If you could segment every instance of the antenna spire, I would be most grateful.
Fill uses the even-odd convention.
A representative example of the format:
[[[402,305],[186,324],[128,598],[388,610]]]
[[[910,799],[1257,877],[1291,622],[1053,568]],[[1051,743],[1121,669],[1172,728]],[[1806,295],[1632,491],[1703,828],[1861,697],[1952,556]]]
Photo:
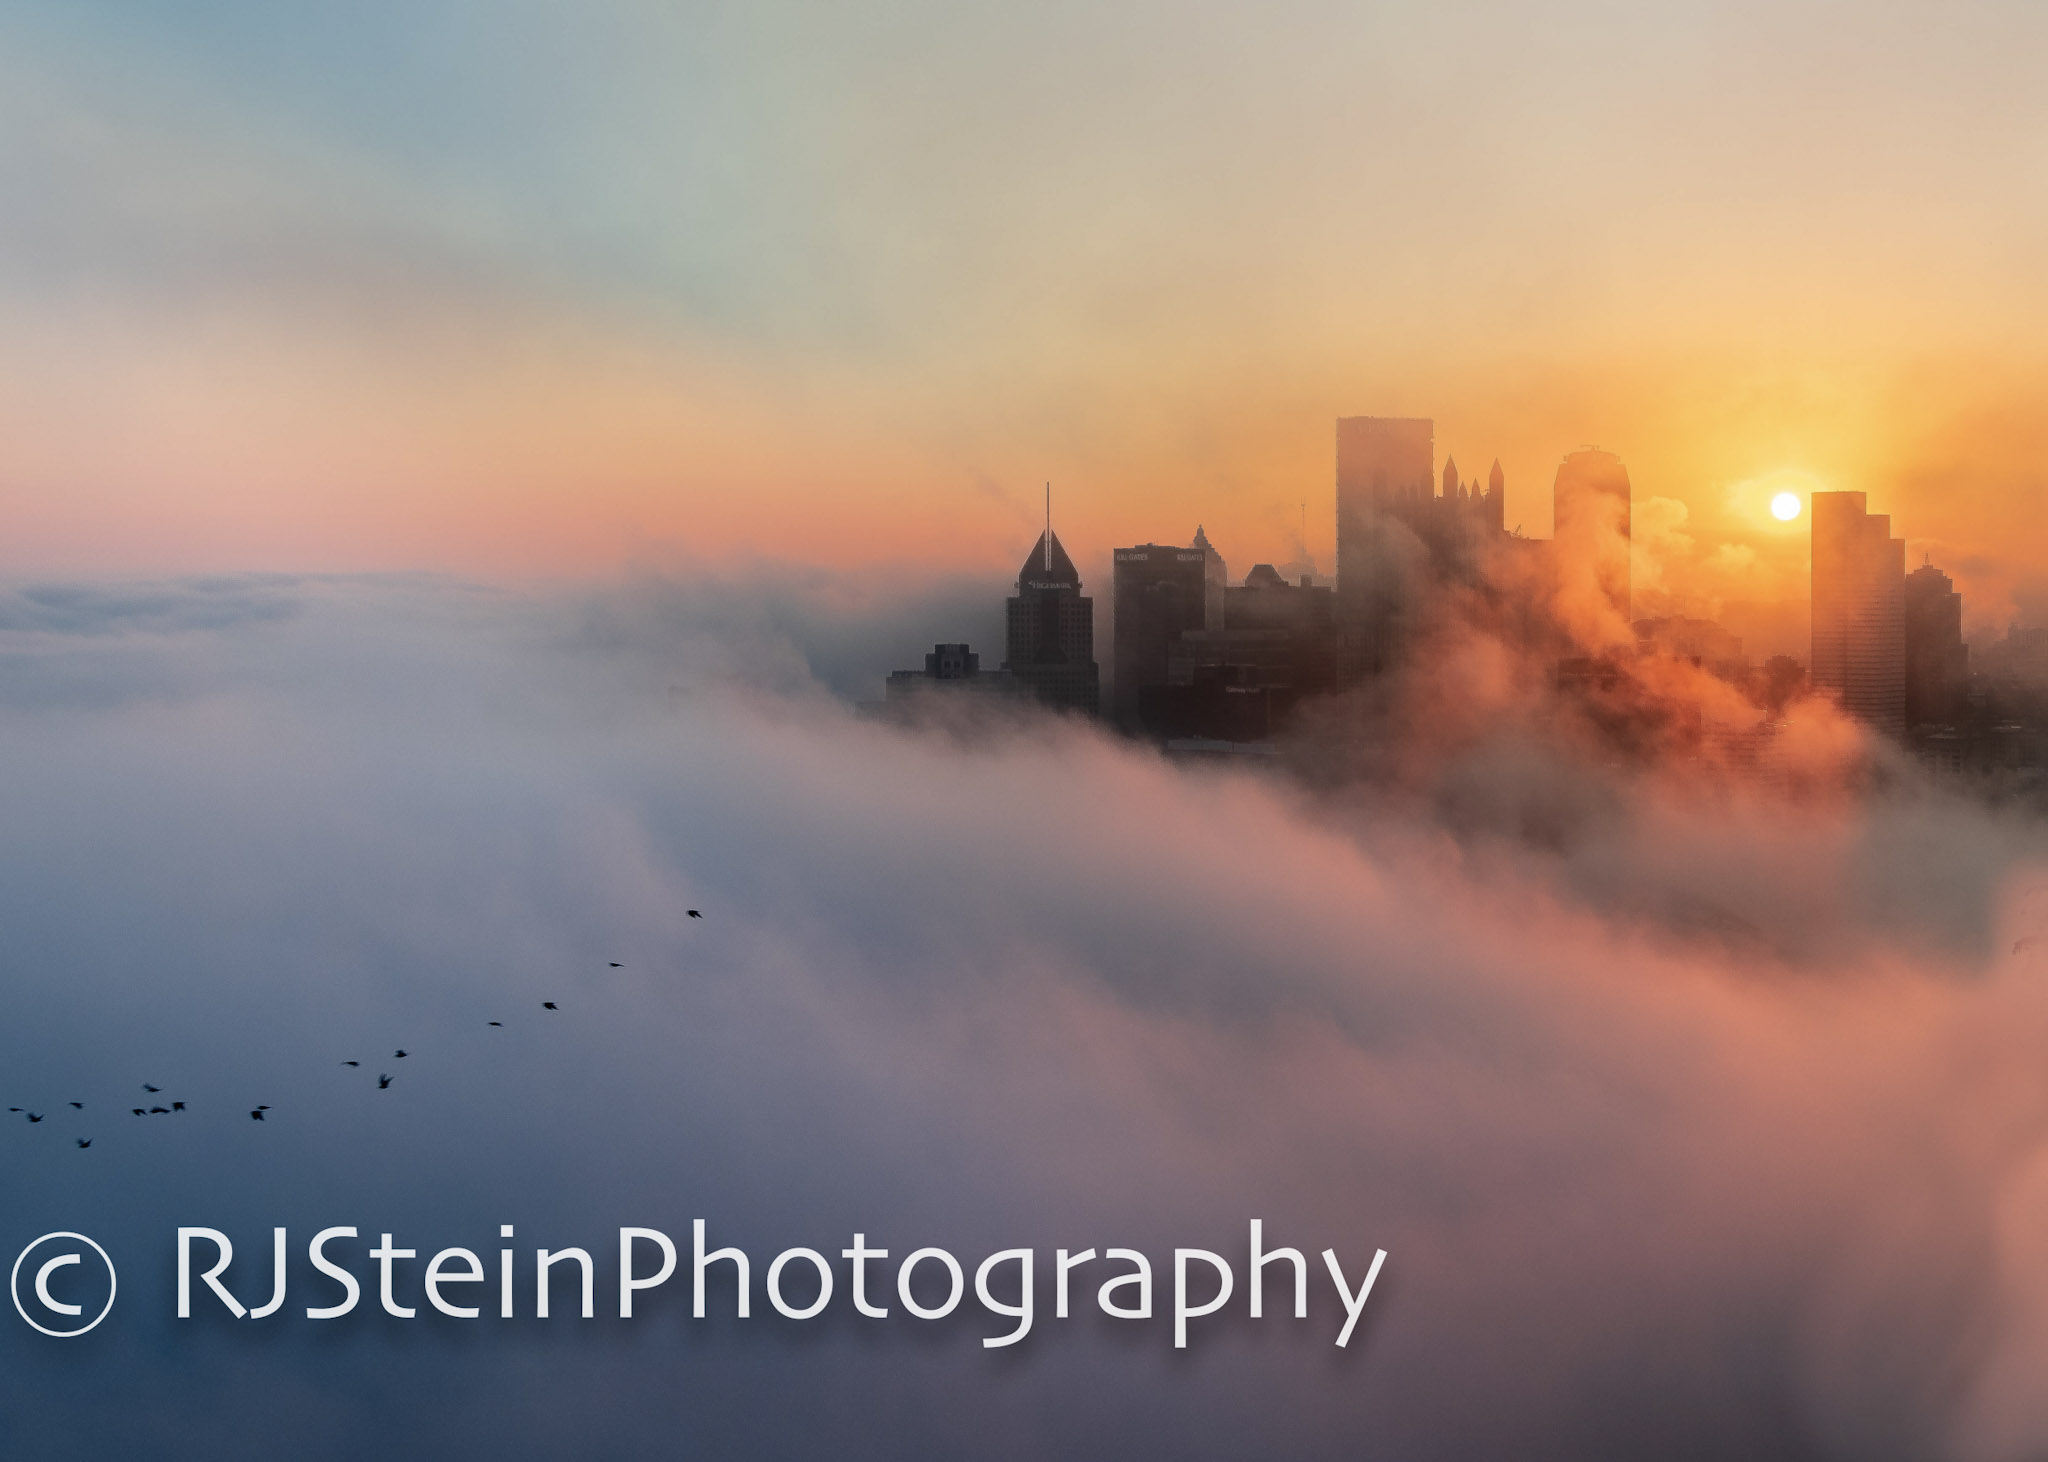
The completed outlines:
[[[1042,539],[1042,547],[1043,567],[1046,572],[1050,573],[1052,567],[1051,552],[1052,531],[1050,525],[1050,486],[1049,481],[1045,484],[1045,530]]]

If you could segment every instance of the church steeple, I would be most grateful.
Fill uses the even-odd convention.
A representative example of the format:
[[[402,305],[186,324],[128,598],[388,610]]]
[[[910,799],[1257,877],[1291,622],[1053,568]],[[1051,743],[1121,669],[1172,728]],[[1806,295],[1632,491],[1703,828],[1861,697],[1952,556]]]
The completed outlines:
[[[1504,484],[1504,473],[1497,457],[1493,463],[1488,480],[1488,491],[1497,494],[1502,491]]]
[[[1454,459],[1447,455],[1442,474],[1442,495],[1446,498],[1454,498],[1458,495],[1459,480]]]

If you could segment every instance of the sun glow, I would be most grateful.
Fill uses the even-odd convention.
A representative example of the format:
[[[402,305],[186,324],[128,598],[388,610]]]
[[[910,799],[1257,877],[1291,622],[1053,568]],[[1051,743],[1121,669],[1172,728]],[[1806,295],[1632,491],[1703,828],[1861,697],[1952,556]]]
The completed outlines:
[[[1798,516],[1801,510],[1801,500],[1797,494],[1788,491],[1778,493],[1771,499],[1770,510],[1774,518],[1782,522],[1790,522]]]

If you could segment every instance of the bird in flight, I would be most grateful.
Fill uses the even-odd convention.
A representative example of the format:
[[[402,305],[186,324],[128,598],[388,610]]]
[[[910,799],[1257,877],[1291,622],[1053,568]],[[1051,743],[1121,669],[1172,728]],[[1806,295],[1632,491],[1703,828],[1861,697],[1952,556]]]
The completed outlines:
[[[161,1090],[154,1085],[144,1084],[142,1089],[149,1093],[157,1093]]]
[[[558,1009],[557,1003],[550,1001],[543,1001],[543,1008],[552,1011]]]
[[[359,1067],[361,1063],[357,1060],[345,1060],[339,1064],[350,1067]]]
[[[144,1109],[140,1108],[132,1109],[133,1114],[139,1116],[146,1114]]]
[[[30,1112],[26,1113],[27,1120],[31,1123],[40,1123],[44,1118],[44,1114]]]
[[[619,962],[614,961],[609,963],[611,968],[620,968],[624,966]]]
[[[184,1101],[174,1101],[171,1105],[172,1112],[181,1112],[186,1109]]]
[[[403,1049],[399,1049],[394,1052],[394,1058],[401,1059],[407,1057],[408,1052]]]
[[[149,1109],[150,1114],[168,1114],[169,1109],[159,1105]]]
[[[81,1102],[73,1101],[68,1104],[75,1109],[83,1109],[83,1103]]]
[[[390,1075],[386,1074],[380,1074],[378,1081],[378,1087],[380,1090],[388,1088],[392,1079]]]
[[[695,909],[691,909],[686,911],[688,917],[694,919],[701,919],[703,916],[701,912]]]
[[[253,1121],[265,1121],[264,1108],[252,1109],[249,1115]]]
[[[89,1148],[91,1145],[91,1139],[85,1138],[80,1138],[76,1140],[77,1147],[81,1149]]]
[[[487,1022],[488,1025],[494,1027],[502,1027],[503,1022],[494,1020]]]

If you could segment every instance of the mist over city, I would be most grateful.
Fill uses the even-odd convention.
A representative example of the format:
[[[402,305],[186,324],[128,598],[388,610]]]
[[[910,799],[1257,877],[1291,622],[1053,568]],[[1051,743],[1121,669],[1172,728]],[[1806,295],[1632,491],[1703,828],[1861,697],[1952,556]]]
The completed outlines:
[[[2048,299],[2037,7],[1783,4],[931,5],[517,3],[21,4],[0,9],[0,1226],[17,1317],[0,1324],[0,1455],[11,1459],[1064,1457],[2028,1462],[2048,1440]]]
[[[446,580],[271,577],[17,591],[9,601],[7,863],[17,996],[2,1066],[50,1122],[7,1129],[18,1207],[151,1254],[174,1222],[234,1233],[241,1293],[267,1292],[268,1227],[355,1223],[427,1244],[490,1245],[501,1221],[539,1245],[600,1247],[621,1223],[836,1251],[858,1228],[880,1247],[1195,1243],[1238,1256],[1251,1216],[1280,1242],[1389,1252],[1358,1341],[1326,1356],[1340,1314],[1323,1295],[1306,1322],[1197,1321],[1183,1361],[1155,1322],[1041,1322],[1015,1358],[993,1363],[966,1319],[918,1336],[686,1318],[683,1296],[643,1297],[634,1321],[511,1322],[488,1340],[366,1316],[336,1338],[171,1318],[164,1264],[132,1276],[129,1322],[76,1360],[6,1341],[30,1397],[9,1410],[9,1444],[59,1458],[207,1433],[207,1456],[350,1455],[398,1427],[419,1447],[642,1450],[669,1436],[708,1450],[1111,1454],[1132,1449],[1465,1456],[1502,1447],[1619,1458],[1689,1438],[1700,1454],[2024,1457],[2041,1444],[2028,1274],[2048,1087],[2037,1059],[2048,896],[2039,819],[1915,769],[1794,791],[1773,780],[1626,765],[1539,727],[1416,750],[1399,772],[1328,776],[1169,755],[1056,711],[900,728],[824,684],[850,641],[847,585],[728,583],[707,625],[701,587],[654,578],[544,597]],[[144,1081],[187,1104],[170,1118],[128,1115]],[[569,1398],[592,1386],[622,1401],[599,1421]]]

